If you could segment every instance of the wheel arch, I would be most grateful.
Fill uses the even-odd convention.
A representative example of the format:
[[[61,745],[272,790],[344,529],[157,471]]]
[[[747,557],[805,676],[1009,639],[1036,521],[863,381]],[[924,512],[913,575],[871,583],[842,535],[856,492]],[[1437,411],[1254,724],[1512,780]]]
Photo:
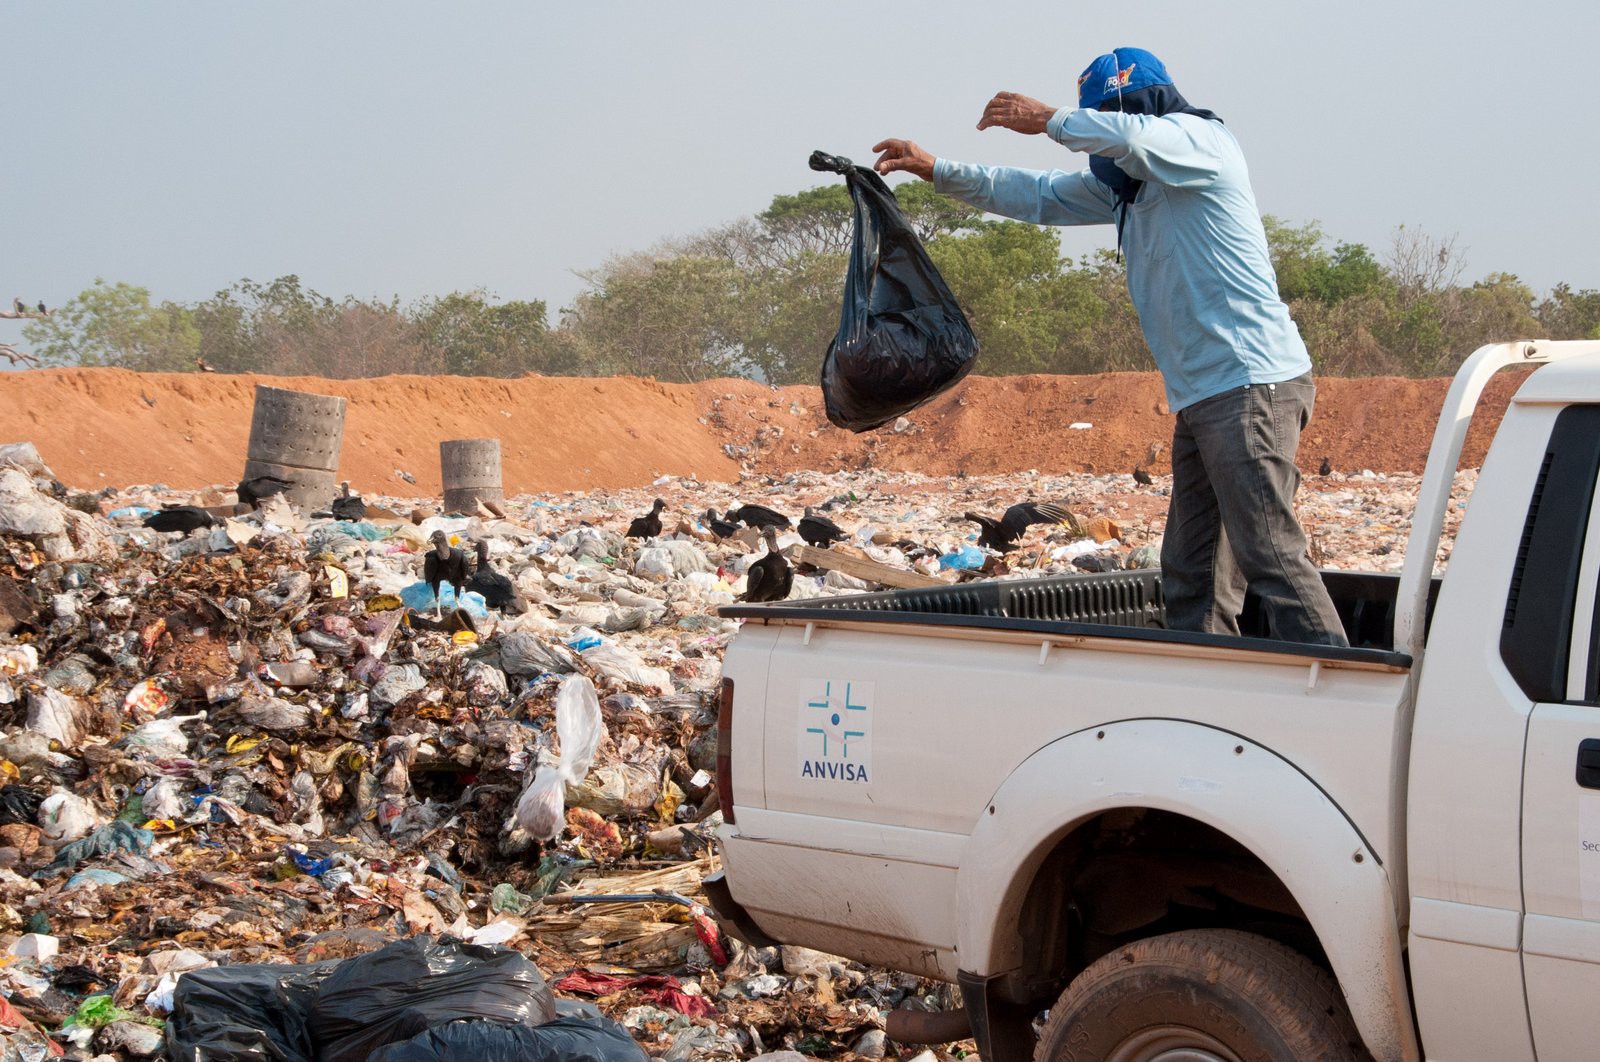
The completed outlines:
[[[1061,927],[1037,924],[1036,914],[1066,920],[1069,911],[1040,905],[1037,898],[1059,888],[1062,868],[1087,835],[1119,816],[1166,815],[1227,839],[1271,877],[1261,883],[1269,895],[1274,881],[1303,917],[1337,981],[1369,1051],[1382,1061],[1420,1058],[1410,1011],[1396,909],[1386,870],[1341,809],[1295,767],[1275,753],[1227,731],[1179,720],[1137,719],[1109,723],[1065,736],[1038,751],[1014,771],[986,806],[964,852],[957,880],[959,902],[958,951],[962,969],[988,978],[1010,975],[1017,995],[1027,993],[1031,949],[1061,938]]]

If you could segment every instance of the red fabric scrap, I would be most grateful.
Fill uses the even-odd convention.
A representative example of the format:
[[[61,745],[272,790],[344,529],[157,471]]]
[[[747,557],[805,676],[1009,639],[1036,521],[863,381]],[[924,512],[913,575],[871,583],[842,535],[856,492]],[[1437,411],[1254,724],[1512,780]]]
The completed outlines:
[[[581,969],[569,974],[554,984],[556,990],[596,996],[605,996],[626,990],[637,991],[659,1006],[669,1007],[691,1017],[709,1017],[715,1014],[715,1007],[704,997],[691,995],[683,991],[681,982],[674,977],[663,975],[647,975],[619,976]]]

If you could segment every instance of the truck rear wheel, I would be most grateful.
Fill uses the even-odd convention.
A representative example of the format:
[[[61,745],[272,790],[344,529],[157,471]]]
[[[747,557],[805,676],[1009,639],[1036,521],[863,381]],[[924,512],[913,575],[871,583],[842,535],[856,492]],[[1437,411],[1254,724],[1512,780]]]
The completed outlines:
[[[1258,935],[1230,930],[1193,930],[1153,937],[1124,946],[1094,962],[1064,990],[1041,1033],[1035,1062],[1276,1062],[1289,1059],[1346,1062],[1368,1058],[1333,977],[1296,951]]]

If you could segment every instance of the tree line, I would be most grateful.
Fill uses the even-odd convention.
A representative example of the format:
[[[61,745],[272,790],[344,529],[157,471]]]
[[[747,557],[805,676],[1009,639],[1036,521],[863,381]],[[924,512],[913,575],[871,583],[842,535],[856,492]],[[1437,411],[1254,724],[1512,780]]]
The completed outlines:
[[[781,384],[814,381],[838,319],[853,213],[843,184],[778,195],[758,214],[647,250],[613,256],[583,275],[584,289],[553,317],[543,300],[500,300],[479,289],[402,302],[318,294],[292,275],[261,283],[244,279],[198,303],[155,302],[144,287],[100,280],[44,319],[30,322],[23,335],[43,365],[121,366],[142,371],[190,371],[201,365],[220,371],[350,378],[403,373],[487,376],[632,374],[685,383],[736,374]],[[1506,272],[1466,283],[1456,243],[1401,226],[1381,253],[1359,243],[1332,241],[1315,221],[1296,226],[1268,216],[1265,225],[1280,286],[1321,374],[1430,376],[1452,371],[1463,356],[1485,342],[1526,337],[1600,338],[1600,291],[1561,284],[1542,295]],[[897,188],[898,201],[971,320],[982,349],[977,371],[992,375],[1151,369],[1118,257],[1104,251],[1073,261],[1063,256],[1054,229],[990,218],[917,182]]]

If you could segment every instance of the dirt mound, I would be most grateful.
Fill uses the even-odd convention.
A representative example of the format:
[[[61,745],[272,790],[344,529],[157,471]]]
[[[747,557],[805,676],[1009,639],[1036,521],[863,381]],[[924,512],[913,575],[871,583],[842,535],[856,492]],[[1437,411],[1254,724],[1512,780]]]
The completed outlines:
[[[1157,373],[1111,373],[1083,376],[972,377],[935,402],[909,415],[904,431],[886,429],[858,436],[830,427],[824,417],[817,387],[769,388],[743,381],[718,381],[701,386],[707,417],[728,441],[747,448],[756,469],[771,472],[870,466],[935,475],[991,475],[1030,469],[1054,472],[1127,472],[1144,459],[1152,443],[1163,447],[1150,471],[1170,471],[1167,451],[1173,425]],[[1301,440],[1300,464],[1309,472],[1327,456],[1339,470],[1422,471],[1449,379],[1321,378],[1313,422]],[[1463,464],[1479,465],[1506,406],[1525,374],[1505,373],[1491,381],[1464,451]]]
[[[938,475],[1002,473],[1021,470],[1110,472],[1131,470],[1153,443],[1167,443],[1172,429],[1156,373],[970,378],[949,394],[911,415],[902,429],[853,435],[827,425],[817,387],[773,388],[738,379],[679,386],[647,379],[394,377],[360,380],[194,374],[141,374],[112,369],[33,371],[7,374],[0,395],[0,441],[32,440],[65,481],[80,488],[160,482],[183,488],[235,482],[242,470],[256,383],[345,396],[349,401],[341,472],[358,490],[402,494],[439,491],[438,443],[452,438],[499,437],[508,493],[636,486],[666,474],[725,481],[737,478],[741,464],[767,474],[870,466]],[[1420,471],[1448,380],[1322,379],[1315,418],[1302,443],[1301,465],[1313,470],[1325,455],[1341,470]],[[1476,466],[1520,376],[1507,374],[1493,380],[1463,462]],[[1165,450],[1150,469],[1167,469]]]

